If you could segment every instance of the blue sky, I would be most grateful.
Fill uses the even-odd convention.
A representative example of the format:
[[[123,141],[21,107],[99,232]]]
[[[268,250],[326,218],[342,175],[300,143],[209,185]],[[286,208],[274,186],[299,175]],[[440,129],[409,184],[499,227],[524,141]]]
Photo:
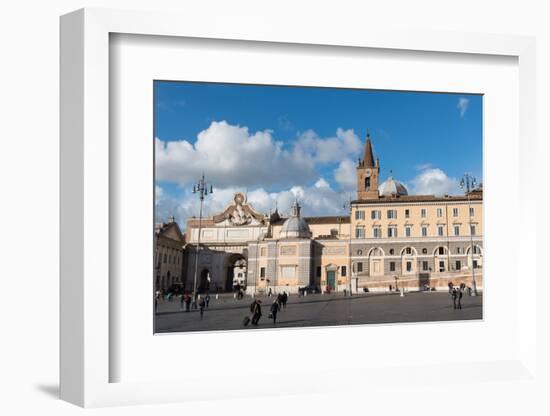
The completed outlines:
[[[411,193],[458,193],[457,180],[467,171],[482,180],[482,95],[291,87],[156,81],[154,99],[155,119],[157,191],[157,220],[173,214],[182,222],[197,209],[189,190],[202,171],[220,193],[209,203],[211,211],[226,206],[221,199],[236,190],[248,191],[250,202],[260,211],[271,210],[275,202],[287,209],[288,196],[293,193],[303,200],[304,215],[335,215],[343,195],[353,194],[354,174],[351,163],[362,153],[366,132],[370,132],[376,157],[380,158],[382,181],[392,169],[395,178],[403,182]],[[319,194],[317,199],[306,194]],[[273,157],[263,157],[271,151]],[[339,199],[333,205],[329,199]]]

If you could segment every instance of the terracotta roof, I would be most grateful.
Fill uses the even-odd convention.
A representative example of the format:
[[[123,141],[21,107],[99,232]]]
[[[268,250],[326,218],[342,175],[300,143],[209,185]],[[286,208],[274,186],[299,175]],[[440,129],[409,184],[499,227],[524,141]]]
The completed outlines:
[[[371,135],[367,134],[364,157],[364,166],[367,167],[375,167],[371,139],[370,141],[370,136]]]
[[[366,200],[356,200],[352,201],[352,204],[372,204],[395,203],[426,202],[444,202],[463,201],[467,201],[468,197],[465,195],[457,195],[438,197],[431,195],[403,195],[401,196],[392,197],[382,196],[378,199]],[[470,200],[477,201],[482,200],[483,196],[482,192],[470,192]]]
[[[350,216],[321,216],[319,217],[303,217],[306,222],[310,225],[317,224],[336,224],[340,222],[345,224],[346,223],[350,223]],[[282,217],[277,220],[271,222],[272,225],[276,225],[283,224],[287,218]]]

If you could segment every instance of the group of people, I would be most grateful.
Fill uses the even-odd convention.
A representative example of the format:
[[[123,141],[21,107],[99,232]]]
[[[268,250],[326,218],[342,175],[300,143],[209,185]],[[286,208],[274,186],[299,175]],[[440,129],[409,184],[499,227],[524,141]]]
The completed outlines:
[[[288,300],[288,295],[286,291],[278,294],[272,303],[270,307],[269,313],[269,317],[273,322],[273,324],[276,324],[277,316],[278,312],[280,312],[281,308],[285,308]],[[250,306],[250,311],[252,314],[251,318],[245,317],[245,326],[249,321],[255,326],[257,326],[262,315],[261,305],[262,301],[259,299],[255,299]]]
[[[466,289],[466,285],[462,282],[459,287],[457,287],[453,286],[452,282],[449,282],[449,294],[451,295],[453,302],[453,309],[462,309],[462,299],[464,292]],[[467,289],[471,290],[470,288]]]
[[[201,319],[202,319],[204,312],[205,308],[209,308],[210,296],[208,293],[203,297],[200,297],[200,301],[198,293],[195,295],[195,299],[193,300],[189,293],[185,292],[185,293],[181,295],[180,302],[180,308],[184,310],[189,313],[191,308],[195,309],[199,308]],[[198,299],[198,304],[196,303]]]

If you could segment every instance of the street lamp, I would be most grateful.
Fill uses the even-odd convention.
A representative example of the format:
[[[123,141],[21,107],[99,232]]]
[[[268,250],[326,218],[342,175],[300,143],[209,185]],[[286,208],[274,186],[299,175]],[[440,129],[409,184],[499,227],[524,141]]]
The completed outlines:
[[[349,213],[350,225],[349,229],[348,256],[349,257],[348,262],[348,271],[347,276],[349,283],[349,292],[352,297],[352,206],[351,195],[347,204],[345,202],[343,205],[344,210],[347,206]]]
[[[475,277],[474,256],[474,247],[473,242],[472,223],[471,208],[470,195],[470,191],[475,188],[477,184],[476,179],[466,172],[460,182],[461,189],[466,188],[466,193],[468,201],[468,210],[469,226],[471,259],[472,274],[473,288],[473,296],[477,296],[477,289]]]
[[[196,299],[198,264],[199,253],[200,247],[200,242],[202,222],[202,214],[203,202],[206,195],[214,193],[213,192],[212,184],[208,185],[205,181],[204,172],[201,178],[197,184],[193,186],[193,193],[199,195],[200,203],[199,221],[197,246],[195,252],[194,278],[193,283],[193,300],[196,308]]]

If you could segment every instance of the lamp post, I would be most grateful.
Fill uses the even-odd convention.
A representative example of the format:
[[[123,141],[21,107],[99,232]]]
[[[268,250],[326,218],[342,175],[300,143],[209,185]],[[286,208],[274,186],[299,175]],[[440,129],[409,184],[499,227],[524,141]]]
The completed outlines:
[[[200,242],[202,222],[202,214],[203,202],[206,195],[214,193],[213,192],[212,184],[208,185],[205,181],[204,173],[201,178],[197,184],[193,186],[193,193],[199,195],[200,202],[199,221],[198,233],[197,246],[195,252],[194,276],[193,285],[193,301],[196,308],[197,283],[198,263],[200,246]]]
[[[461,189],[466,188],[466,193],[468,201],[468,211],[469,225],[470,243],[472,275],[473,289],[473,296],[477,296],[477,289],[475,277],[474,256],[474,249],[472,227],[471,205],[470,196],[470,191],[475,188],[477,184],[476,179],[466,172],[460,182]]]
[[[346,208],[346,204],[348,209],[350,222],[349,232],[348,253],[348,271],[347,275],[349,283],[349,292],[352,297],[352,206],[351,195],[348,202],[343,204],[344,209]]]

